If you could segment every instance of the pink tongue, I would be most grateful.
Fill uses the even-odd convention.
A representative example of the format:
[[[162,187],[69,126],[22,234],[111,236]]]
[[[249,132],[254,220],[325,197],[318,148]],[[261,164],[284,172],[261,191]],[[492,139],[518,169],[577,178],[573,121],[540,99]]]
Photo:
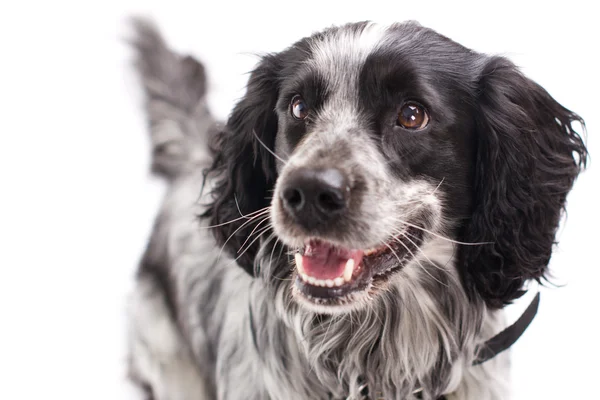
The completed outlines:
[[[318,241],[312,241],[306,246],[302,261],[303,269],[306,274],[320,280],[333,279],[343,275],[346,264],[349,258],[354,258],[356,267],[362,258],[362,251],[358,250],[352,250],[336,248],[326,243]]]

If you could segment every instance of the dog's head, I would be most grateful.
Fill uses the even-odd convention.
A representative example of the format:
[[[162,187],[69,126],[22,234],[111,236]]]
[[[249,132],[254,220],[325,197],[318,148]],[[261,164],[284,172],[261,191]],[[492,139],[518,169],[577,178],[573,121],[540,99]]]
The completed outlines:
[[[327,312],[362,303],[390,283],[402,284],[399,272],[413,261],[433,239],[453,240],[459,250],[453,259],[468,293],[484,299],[490,307],[500,307],[519,296],[525,281],[544,277],[566,196],[586,159],[586,148],[570,123],[583,120],[556,102],[541,86],[523,76],[509,60],[478,54],[416,23],[407,23],[381,27],[368,22],[333,28],[304,39],[281,53],[265,56],[251,75],[245,97],[237,104],[224,131],[217,138],[214,170],[220,176],[209,211],[217,238],[249,273],[257,274],[256,252],[270,248],[270,260],[277,259],[279,251],[272,246],[282,243],[289,256],[268,270],[267,279],[290,279],[295,298],[314,310]]]

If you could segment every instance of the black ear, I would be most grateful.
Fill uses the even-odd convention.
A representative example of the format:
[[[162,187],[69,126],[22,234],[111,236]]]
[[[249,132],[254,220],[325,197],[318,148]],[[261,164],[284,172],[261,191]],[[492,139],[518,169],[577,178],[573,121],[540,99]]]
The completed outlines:
[[[272,154],[262,144],[273,150],[278,123],[275,110],[278,93],[278,60],[276,56],[265,56],[251,74],[245,95],[236,106],[230,116],[226,126],[216,137],[212,147],[215,154],[215,160],[212,167],[207,173],[219,179],[212,192],[213,200],[204,216],[210,218],[213,231],[218,243],[226,249],[249,274],[254,275],[254,260],[258,247],[258,241],[250,244],[269,223],[261,222],[269,214],[248,215],[269,205],[271,192],[276,178],[275,160]]]
[[[495,57],[488,60],[479,78],[478,94],[476,167],[472,218],[465,227],[464,240],[468,242],[490,242],[491,244],[463,247],[461,251],[461,264],[467,288],[477,292],[490,307],[499,308],[522,295],[524,282],[531,279],[540,280],[546,273],[566,197],[580,171],[586,164],[587,150],[580,136],[573,130],[572,123],[577,122],[585,129],[584,122],[579,116],[560,105],[540,86],[527,78],[507,59]]]

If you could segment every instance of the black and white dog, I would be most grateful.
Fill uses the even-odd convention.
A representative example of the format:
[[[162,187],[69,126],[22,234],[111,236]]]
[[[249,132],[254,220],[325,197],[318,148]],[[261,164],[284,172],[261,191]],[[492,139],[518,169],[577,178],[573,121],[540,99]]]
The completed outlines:
[[[524,76],[508,59],[477,53],[413,22],[382,26],[365,22],[331,28],[301,40],[280,53],[264,56],[250,76],[247,91],[223,127],[213,120],[205,102],[205,70],[195,59],[171,53],[151,24],[137,20],[135,44],[139,69],[146,92],[153,148],[153,170],[168,179],[169,189],[141,264],[129,309],[130,375],[158,400],[223,399],[451,399],[484,400],[509,398],[509,365],[507,351],[477,364],[481,346],[504,328],[502,307],[522,295],[527,281],[544,279],[567,195],[586,160],[588,152],[571,123],[584,124],[580,117],[557,103],[544,89]]]

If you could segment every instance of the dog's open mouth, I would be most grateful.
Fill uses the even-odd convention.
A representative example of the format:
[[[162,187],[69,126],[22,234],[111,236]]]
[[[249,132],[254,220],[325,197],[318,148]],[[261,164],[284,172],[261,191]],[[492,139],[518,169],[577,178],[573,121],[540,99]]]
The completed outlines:
[[[335,303],[335,299],[340,299],[352,293],[367,290],[371,287],[374,281],[385,281],[394,272],[402,268],[409,260],[413,258],[422,242],[422,231],[415,228],[408,228],[405,232],[393,238],[380,247],[365,250],[359,249],[352,249],[336,246],[326,241],[315,239],[308,242],[301,251],[295,254],[296,270],[295,286],[298,291],[309,299],[315,300],[320,304]]]

